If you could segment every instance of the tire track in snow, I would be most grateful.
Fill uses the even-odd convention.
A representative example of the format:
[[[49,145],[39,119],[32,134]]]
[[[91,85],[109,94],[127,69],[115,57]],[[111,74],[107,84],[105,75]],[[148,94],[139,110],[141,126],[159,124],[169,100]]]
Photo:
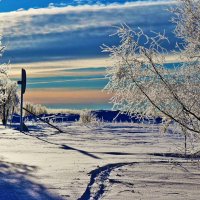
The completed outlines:
[[[134,162],[118,163],[108,164],[91,171],[89,174],[91,175],[89,184],[88,184],[86,189],[82,196],[77,200],[87,200],[91,199],[94,200],[98,200],[104,194],[106,186],[105,183],[107,181],[110,174],[112,170],[119,168],[123,166],[129,165],[142,164],[169,164],[171,163],[167,160],[156,160],[158,161],[142,162]],[[96,187],[97,186],[99,187]]]
[[[117,168],[119,168],[123,166],[128,165],[138,164],[138,162],[131,162],[127,163],[120,163],[108,164],[102,167],[96,168],[98,169],[93,170],[89,173],[91,176],[89,184],[88,184],[86,189],[82,196],[77,200],[89,200],[91,197],[93,200],[97,200],[104,194],[106,186],[104,184],[107,179],[108,181],[108,178],[111,172],[112,171]],[[94,185],[98,185],[98,187],[95,186],[95,189],[94,186]]]

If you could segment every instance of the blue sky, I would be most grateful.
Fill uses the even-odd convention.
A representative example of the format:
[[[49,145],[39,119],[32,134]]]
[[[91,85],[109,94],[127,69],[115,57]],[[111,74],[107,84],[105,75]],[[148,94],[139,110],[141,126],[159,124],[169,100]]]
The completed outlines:
[[[158,32],[165,30],[171,41],[167,48],[172,49],[176,40],[171,32],[173,31],[174,27],[169,21],[171,16],[166,10],[170,5],[169,1],[141,1],[137,2],[133,1],[112,0],[108,1],[103,0],[99,1],[84,0],[56,1],[44,0],[40,1],[36,0],[20,0],[16,1],[10,0],[4,0],[0,2],[0,31],[3,36],[3,42],[7,47],[4,56],[4,60],[10,60],[11,63],[17,63],[72,59],[91,58],[95,58],[107,56],[101,52],[100,46],[104,43],[110,45],[116,44],[120,41],[115,37],[108,36],[116,31],[112,26],[117,26],[121,23],[126,23],[133,28],[142,27],[147,33],[151,30]]]
[[[7,12],[16,10],[21,9],[21,8],[26,10],[32,8],[43,8],[47,7],[51,4],[53,3],[54,5],[59,6],[71,5],[75,5],[76,3],[77,2],[72,0],[68,1],[53,0],[55,1],[49,0],[19,0],[15,1],[11,0],[2,0],[0,6],[1,13],[2,12]]]
[[[43,8],[51,6],[61,7],[68,6],[87,5],[92,5],[99,4],[97,5],[105,4],[103,5],[115,4],[115,3],[119,4],[123,4],[127,2],[136,2],[137,0],[97,0],[98,1],[92,0],[19,0],[15,1],[11,0],[2,0],[0,6],[0,10],[1,12],[5,12],[14,11],[19,9],[23,9],[27,10],[31,8]],[[141,2],[146,0],[138,0]],[[164,0],[160,0],[162,1]]]
[[[143,29],[145,33],[150,33],[150,31],[161,32],[165,31],[171,43],[166,45],[166,49],[173,49],[177,40],[172,33],[174,26],[169,21],[172,15],[166,9],[173,5],[171,1],[167,0],[132,1],[120,0],[100,0],[96,1],[88,0],[70,0],[66,1],[56,0],[4,0],[0,2],[0,32],[2,36],[2,42],[7,47],[1,62],[11,62],[11,71],[16,74],[12,76],[19,80],[20,70],[23,66],[27,71],[28,77],[28,89],[24,99],[35,103],[63,105],[75,103],[79,104],[82,103],[89,105],[97,101],[103,105],[109,101],[108,96],[101,92],[107,81],[104,79],[105,71],[92,70],[92,67],[106,67],[105,61],[108,55],[101,52],[101,44],[116,45],[120,42],[118,37],[110,37],[116,30],[115,26],[125,23],[134,29],[139,27]],[[70,69],[70,67],[79,69],[75,72],[65,71],[66,69]],[[78,68],[88,67],[89,71],[85,72]],[[99,108],[104,108],[100,105]]]

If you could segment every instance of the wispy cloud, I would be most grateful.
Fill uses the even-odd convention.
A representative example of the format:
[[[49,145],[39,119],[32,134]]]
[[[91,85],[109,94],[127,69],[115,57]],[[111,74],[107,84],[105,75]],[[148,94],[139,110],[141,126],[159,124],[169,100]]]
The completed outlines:
[[[109,38],[108,35],[113,33],[114,29],[112,26],[120,25],[122,23],[126,23],[133,27],[141,27],[147,31],[151,30],[158,31],[165,29],[166,33],[171,37],[170,33],[172,29],[170,22],[169,24],[170,15],[166,10],[166,8],[173,4],[173,1],[155,1],[151,2],[141,2],[120,4],[100,5],[86,5],[76,6],[54,7],[57,5],[51,4],[47,8],[23,10],[5,13],[0,13],[0,30],[4,36],[7,46],[8,53],[6,54],[13,59],[11,55],[16,55],[15,58],[24,55],[25,62],[30,57],[37,59],[40,54],[40,59],[56,59],[71,58],[81,56],[85,57],[90,56],[94,57],[101,54],[99,46],[103,43],[113,44],[116,43],[116,38]]]
[[[157,16],[155,11],[161,7],[171,4],[171,2],[165,1],[160,2],[126,3],[122,5],[116,4],[107,6],[103,5],[91,5],[77,6],[55,7],[51,3],[48,8],[34,9],[30,9],[27,11],[22,9],[17,11],[6,13],[0,13],[0,29],[5,35],[16,36],[20,36],[38,34],[43,34],[56,33],[68,31],[74,31],[82,29],[98,27],[110,26],[116,24],[124,22],[131,23],[137,19],[137,23],[139,26],[141,22],[148,22],[147,19],[142,19],[140,18],[149,15],[153,23],[160,21],[160,19],[155,20],[157,19],[153,16]],[[164,11],[160,10],[159,14],[161,14],[161,20]],[[155,15],[151,15],[152,12]],[[133,18],[131,21],[131,16]]]

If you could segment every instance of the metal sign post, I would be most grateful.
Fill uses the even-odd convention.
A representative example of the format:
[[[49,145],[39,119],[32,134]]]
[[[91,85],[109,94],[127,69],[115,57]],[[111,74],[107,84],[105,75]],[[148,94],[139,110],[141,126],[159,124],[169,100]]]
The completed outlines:
[[[23,120],[23,110],[24,110],[37,118],[39,118],[42,122],[46,123],[55,129],[56,129],[60,132],[63,133],[63,131],[57,127],[44,120],[40,117],[36,115],[32,112],[28,110],[25,108],[23,108],[23,95],[25,94],[26,88],[26,72],[23,68],[22,70],[21,75],[21,80],[17,82],[20,86],[21,84],[21,98],[20,113],[20,132],[24,132],[28,131],[28,129],[24,123]]]
[[[23,68],[22,70],[21,75],[21,81],[17,81],[19,82],[17,83],[21,85],[21,98],[20,113],[20,131],[23,132],[24,130],[23,115],[23,95],[25,94],[26,88],[26,72]]]

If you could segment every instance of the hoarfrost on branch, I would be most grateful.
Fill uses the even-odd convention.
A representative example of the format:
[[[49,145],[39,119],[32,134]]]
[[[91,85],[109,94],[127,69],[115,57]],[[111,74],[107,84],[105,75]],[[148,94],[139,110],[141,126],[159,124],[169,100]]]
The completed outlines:
[[[188,134],[192,134],[199,137],[200,133],[200,65],[199,60],[200,56],[200,5],[199,1],[193,0],[183,0],[178,2],[175,8],[169,9],[173,14],[172,22],[176,24],[175,35],[183,41],[181,44],[177,44],[178,49],[177,52],[168,52],[163,46],[164,43],[169,42],[164,33],[153,33],[149,37],[139,27],[136,31],[125,25],[121,25],[117,30],[116,34],[120,39],[120,45],[111,47],[104,45],[103,52],[109,52],[114,64],[107,68],[107,75],[109,82],[104,89],[113,94],[111,100],[114,109],[120,110],[131,114],[138,113],[143,117],[161,116],[165,125],[173,123],[175,127]],[[166,61],[166,57],[173,54],[177,55],[183,62],[170,68],[165,66]]]

